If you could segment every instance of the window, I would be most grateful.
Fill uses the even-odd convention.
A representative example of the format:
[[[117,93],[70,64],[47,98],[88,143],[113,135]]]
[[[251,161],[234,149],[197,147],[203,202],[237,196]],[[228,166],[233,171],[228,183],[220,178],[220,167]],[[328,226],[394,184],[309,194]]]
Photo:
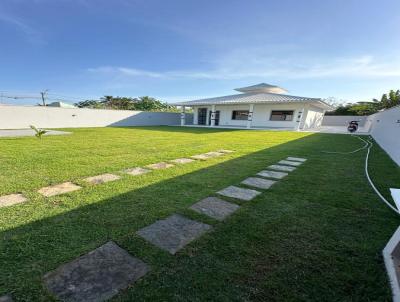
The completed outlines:
[[[247,110],[235,110],[233,111],[232,112],[232,120],[246,120],[248,119],[249,111]]]
[[[270,120],[273,121],[292,121],[293,119],[294,111],[272,111],[271,113]]]

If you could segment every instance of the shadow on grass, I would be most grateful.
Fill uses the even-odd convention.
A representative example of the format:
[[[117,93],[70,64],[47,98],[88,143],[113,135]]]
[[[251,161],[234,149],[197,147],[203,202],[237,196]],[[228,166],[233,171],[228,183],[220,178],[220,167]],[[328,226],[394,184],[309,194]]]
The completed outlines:
[[[109,240],[113,240],[133,254],[151,265],[153,271],[136,284],[143,297],[165,300],[171,299],[179,293],[179,300],[186,300],[187,296],[202,295],[198,301],[221,295],[226,298],[232,297],[248,298],[253,290],[262,284],[266,275],[275,274],[263,270],[256,272],[260,260],[277,273],[271,282],[294,281],[287,276],[282,278],[281,272],[266,255],[277,257],[275,248],[288,249],[285,245],[297,239],[299,250],[291,254],[307,253],[322,248],[332,249],[334,244],[341,246],[364,240],[365,232],[375,232],[374,245],[367,248],[362,263],[374,262],[371,254],[377,254],[398,221],[376,199],[362,175],[363,153],[352,156],[324,155],[319,152],[323,145],[326,149],[353,148],[358,143],[347,136],[315,134],[310,136],[222,162],[224,157],[211,160],[217,164],[191,172],[190,165],[172,168],[183,174],[106,199],[2,232],[0,242],[1,263],[0,268],[0,294],[12,293],[18,301],[52,300],[42,286],[41,278],[45,273],[94,249]],[[192,204],[229,185],[237,185],[245,178],[288,156],[306,157],[310,160],[251,202],[241,203],[242,207],[233,217],[224,222],[218,222],[186,209]],[[174,213],[178,213],[213,225],[215,229],[173,256],[149,244],[135,234],[137,230]],[[358,228],[351,239],[344,236],[343,242],[335,242],[312,244],[307,240],[326,230],[326,236],[332,236],[329,232],[337,231],[335,223]],[[305,268],[303,273],[315,277],[314,261],[325,261],[325,259],[303,259]],[[352,275],[352,268],[345,279],[340,273],[333,276],[339,286],[360,275],[359,270]],[[377,293],[387,296],[389,291],[381,286],[386,283],[386,276],[375,276],[376,285]],[[298,225],[298,237],[272,238],[263,236],[271,231],[283,235],[293,234],[292,225]],[[198,270],[204,268],[204,274],[197,281],[193,278],[197,273],[191,270],[195,254],[204,262],[195,263]],[[231,280],[230,284],[225,283],[233,273],[250,279],[254,272],[256,281]],[[135,287],[120,295],[117,299],[128,300],[135,296]],[[372,264],[371,271],[383,273],[381,262]],[[184,132],[198,129],[171,127],[170,131]],[[348,249],[352,253],[363,253],[363,247],[358,246]],[[217,259],[203,254],[217,252],[224,253]],[[170,283],[166,279],[173,280],[176,273],[182,284]],[[354,259],[350,257],[339,261],[345,261],[346,266],[351,266]],[[115,184],[110,183],[94,188],[99,191]],[[362,284],[353,280],[358,293],[362,290]],[[333,293],[321,286],[321,291],[329,297]],[[323,218],[333,224],[334,231],[325,225]],[[302,289],[312,296],[313,290],[306,287]],[[83,199],[87,189],[77,192]],[[190,292],[197,282],[201,283],[194,292]],[[370,220],[370,224],[359,225],[363,220]],[[383,155],[380,159],[389,164],[389,160]],[[357,178],[353,175],[355,170],[361,172]],[[123,181],[128,182],[134,178],[127,176]],[[213,242],[213,236],[222,240]],[[262,298],[274,300],[270,295]],[[260,249],[265,253],[255,255]],[[244,238],[236,237],[235,232]],[[286,258],[279,261],[290,261]],[[271,293],[275,290],[267,288]],[[395,179],[400,179],[397,173]],[[357,269],[363,269],[361,264]],[[145,175],[136,177],[150,177]]]
[[[208,131],[205,133],[210,133],[231,132],[236,131],[247,130],[246,128],[240,129],[231,128],[233,129],[214,127],[216,128],[204,127],[193,127],[189,125],[187,126],[174,126],[170,125],[172,126],[108,126],[111,127],[115,128],[134,129],[143,129],[147,130],[156,128],[158,131],[162,131],[180,133],[202,134],[204,135],[205,134],[204,130]]]

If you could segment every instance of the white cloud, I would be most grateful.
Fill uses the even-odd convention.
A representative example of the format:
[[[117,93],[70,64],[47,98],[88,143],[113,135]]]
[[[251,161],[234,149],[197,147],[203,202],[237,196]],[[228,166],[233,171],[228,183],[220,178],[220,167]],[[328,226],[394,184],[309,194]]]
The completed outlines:
[[[15,27],[15,28],[23,33],[28,39],[31,43],[39,43],[39,44],[44,42],[42,35],[35,29],[19,18],[9,14],[5,14],[4,12],[0,12],[0,22],[6,23],[11,25]]]
[[[133,77],[198,79],[223,80],[253,78],[257,78],[264,79],[270,77],[277,77],[285,79],[330,78],[371,78],[394,77],[400,77],[400,61],[391,60],[390,64],[377,61],[373,56],[367,55],[345,58],[321,59],[304,59],[298,58],[276,59],[257,53],[249,51],[248,53],[242,52],[234,52],[218,59],[213,62],[214,68],[206,70],[185,70],[153,71],[124,67],[101,67],[87,69],[92,73],[122,77]]]

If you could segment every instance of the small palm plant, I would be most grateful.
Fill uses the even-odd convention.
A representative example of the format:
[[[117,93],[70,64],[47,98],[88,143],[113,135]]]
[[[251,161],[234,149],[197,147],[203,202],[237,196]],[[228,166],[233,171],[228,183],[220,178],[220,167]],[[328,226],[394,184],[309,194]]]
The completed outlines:
[[[39,129],[33,125],[30,125],[30,128],[35,131],[35,136],[39,139],[41,139],[43,135],[47,133],[48,131],[43,129]]]

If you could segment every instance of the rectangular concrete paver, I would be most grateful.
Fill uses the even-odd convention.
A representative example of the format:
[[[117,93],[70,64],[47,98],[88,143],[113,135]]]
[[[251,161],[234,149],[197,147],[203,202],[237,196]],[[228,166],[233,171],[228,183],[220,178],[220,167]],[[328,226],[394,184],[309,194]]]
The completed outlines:
[[[55,297],[62,301],[92,302],[97,301],[104,301],[109,299],[116,295],[119,291],[126,288],[138,279],[145,275],[150,269],[148,265],[139,259],[132,256],[127,252],[111,241],[84,255],[73,261],[63,265],[57,269],[46,274],[43,278],[46,287]]]
[[[198,154],[200,155],[195,155],[191,156],[191,158],[199,160],[206,160],[210,158],[210,157],[204,154]]]
[[[163,220],[159,220],[152,224],[137,231],[137,234],[156,246],[173,254],[174,254],[188,244],[212,228],[210,225],[195,221],[184,217],[180,215],[174,214]]]
[[[303,158],[295,157],[287,157],[286,160],[295,161],[304,162],[308,159]]]
[[[176,164],[187,164],[195,161],[194,159],[184,158],[178,158],[180,159],[175,159],[170,161]]]
[[[224,149],[219,149],[221,150],[217,150],[217,152],[224,153],[232,153],[236,151]]]
[[[113,174],[108,173],[104,174],[91,177],[84,179],[85,181],[90,183],[93,184],[100,184],[113,181],[120,179],[120,176]]]
[[[218,194],[229,197],[242,200],[247,201],[251,200],[261,193],[261,192],[255,190],[242,188],[234,186],[230,186],[226,188],[217,192]]]
[[[277,163],[279,164],[293,166],[297,167],[298,166],[302,165],[302,162],[290,161],[286,160],[282,160]]]
[[[280,171],[291,172],[295,170],[296,169],[295,167],[291,167],[282,165],[272,165],[267,167],[267,168],[274,170]]]
[[[25,202],[27,199],[22,194],[16,193],[18,194],[12,194],[1,196],[0,197],[0,208],[9,206]]]
[[[240,183],[257,188],[264,189],[269,189],[276,181],[266,179],[255,177],[249,177]]]
[[[163,169],[174,167],[174,165],[172,164],[167,163],[163,162],[161,162],[159,163],[151,164],[146,166],[146,167],[154,170]]]
[[[285,172],[280,172],[267,170],[263,170],[256,174],[259,176],[265,177],[268,178],[281,179],[287,176],[289,174]]]
[[[216,152],[212,151],[214,152],[208,152],[203,154],[209,157],[216,157],[224,155],[225,154],[220,152]]]
[[[136,168],[132,168],[124,170],[125,173],[135,176],[145,174],[151,172],[151,170],[142,168],[140,167],[134,167]]]
[[[223,200],[219,198],[215,197],[208,197],[191,206],[190,209],[191,209],[199,213],[204,214],[212,218],[219,220],[223,220],[237,210],[240,206]]]
[[[81,189],[81,187],[72,183],[73,182],[66,182],[64,183],[55,185],[42,188],[38,190],[38,194],[39,193],[47,197],[49,197],[66,193],[74,191]]]

